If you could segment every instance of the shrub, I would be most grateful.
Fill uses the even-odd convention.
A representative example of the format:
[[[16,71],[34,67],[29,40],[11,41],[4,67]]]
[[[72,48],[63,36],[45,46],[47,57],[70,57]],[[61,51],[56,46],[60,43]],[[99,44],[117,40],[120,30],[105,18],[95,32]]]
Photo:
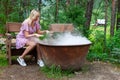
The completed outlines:
[[[106,61],[108,58],[108,54],[107,53],[103,53],[103,48],[104,44],[103,39],[104,41],[104,33],[105,32],[101,31],[96,30],[96,32],[95,30],[93,34],[92,32],[89,38],[92,42],[92,46],[90,48],[89,54],[87,55],[87,59],[91,61],[97,60],[98,62],[98,60],[102,61]]]
[[[109,61],[113,63],[120,63],[120,38],[119,40],[120,36],[120,29],[116,31],[114,36],[110,38],[107,44],[107,50],[109,54]]]

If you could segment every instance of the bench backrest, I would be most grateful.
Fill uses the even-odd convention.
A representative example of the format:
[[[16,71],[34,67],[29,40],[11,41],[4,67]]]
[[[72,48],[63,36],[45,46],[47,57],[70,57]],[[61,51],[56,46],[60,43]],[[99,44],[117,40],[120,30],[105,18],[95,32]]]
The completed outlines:
[[[6,25],[6,33],[13,32],[19,32],[20,31],[21,23],[15,22],[7,22]]]
[[[51,24],[49,29],[50,31],[59,32],[71,32],[75,29],[74,28],[73,24]]]
[[[51,24],[49,29],[50,31],[59,32],[71,32],[75,29],[74,28],[73,24]],[[19,32],[20,31],[21,23],[15,22],[7,22],[6,25],[6,33],[13,32]]]

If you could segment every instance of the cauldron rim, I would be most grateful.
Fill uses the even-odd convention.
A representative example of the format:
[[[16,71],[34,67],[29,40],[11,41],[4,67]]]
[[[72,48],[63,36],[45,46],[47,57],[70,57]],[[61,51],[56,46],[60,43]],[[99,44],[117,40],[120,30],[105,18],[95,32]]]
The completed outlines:
[[[50,44],[41,42],[38,44],[46,46],[82,46],[91,45],[92,43],[80,44],[76,44],[64,45],[60,44],[62,45],[58,44]]]

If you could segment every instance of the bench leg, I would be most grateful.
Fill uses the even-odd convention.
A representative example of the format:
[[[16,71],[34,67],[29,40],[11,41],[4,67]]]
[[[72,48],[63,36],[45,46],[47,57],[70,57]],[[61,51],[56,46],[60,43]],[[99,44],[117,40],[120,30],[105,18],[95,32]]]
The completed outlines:
[[[8,53],[8,62],[10,66],[12,63],[11,54],[11,50],[9,50]]]

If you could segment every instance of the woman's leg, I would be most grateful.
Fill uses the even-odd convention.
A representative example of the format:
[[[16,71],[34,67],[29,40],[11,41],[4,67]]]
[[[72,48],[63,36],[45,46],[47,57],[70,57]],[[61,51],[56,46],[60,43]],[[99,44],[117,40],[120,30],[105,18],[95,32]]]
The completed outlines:
[[[36,43],[31,41],[29,41],[25,44],[28,46],[25,50],[22,55],[17,58],[17,60],[21,66],[27,66],[27,65],[24,60],[23,58],[24,58],[27,53],[28,55],[28,52],[32,50],[36,45]]]
[[[45,65],[43,61],[42,62],[42,58],[41,54],[40,49],[38,49],[39,48],[39,44],[37,44],[37,50],[38,52],[37,53],[37,57],[38,59],[37,64],[41,67],[43,67]]]
[[[32,50],[36,45],[36,43],[31,41],[29,41],[25,44],[28,46],[20,57],[23,58],[24,58],[27,53],[28,55],[28,52]]]

